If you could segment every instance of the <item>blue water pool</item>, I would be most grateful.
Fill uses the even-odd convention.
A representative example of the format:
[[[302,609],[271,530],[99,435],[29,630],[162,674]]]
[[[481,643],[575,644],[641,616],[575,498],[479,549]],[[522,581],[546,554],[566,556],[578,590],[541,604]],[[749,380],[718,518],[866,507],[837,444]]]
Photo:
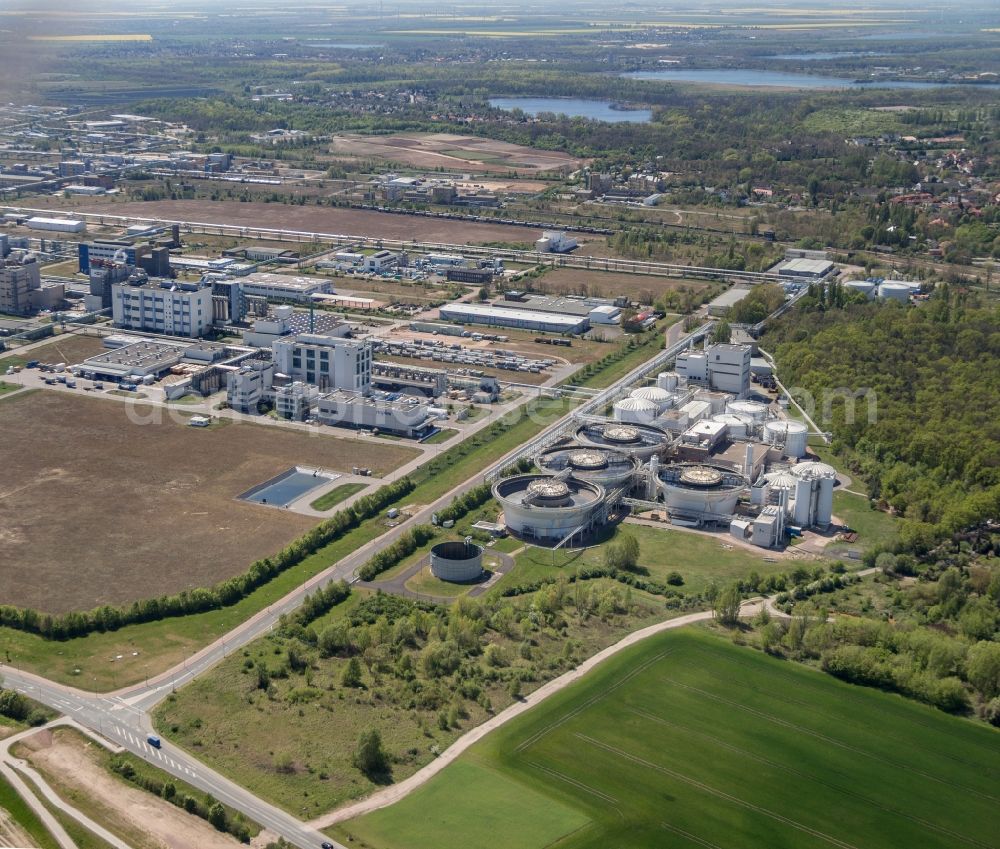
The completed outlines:
[[[317,470],[294,468],[241,494],[240,499],[269,506],[286,507],[308,493],[337,479],[339,475]]]

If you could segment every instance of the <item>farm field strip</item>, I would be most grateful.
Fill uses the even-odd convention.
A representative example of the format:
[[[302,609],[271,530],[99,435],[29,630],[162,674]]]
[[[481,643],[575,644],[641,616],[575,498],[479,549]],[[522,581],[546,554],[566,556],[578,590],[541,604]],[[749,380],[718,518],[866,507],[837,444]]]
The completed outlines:
[[[647,639],[477,744],[452,765],[401,802],[340,825],[332,833],[373,849],[458,849],[457,837],[426,825],[416,841],[404,842],[397,827],[417,811],[432,825],[439,811],[424,798],[449,798],[448,822],[453,826],[476,814],[466,801],[471,792],[452,782],[451,769],[473,765],[493,770],[522,784],[526,798],[546,795],[561,806],[573,805],[590,817],[590,825],[551,839],[519,843],[525,849],[595,849],[611,842],[620,849],[685,846],[730,847],[739,844],[805,849],[834,846],[840,849],[894,849],[899,846],[996,848],[996,798],[991,792],[969,792],[975,782],[989,791],[997,785],[987,766],[1000,758],[1000,735],[898,697],[856,687],[802,667],[790,665],[701,630],[686,629]],[[953,734],[963,753],[975,747],[981,756],[950,759],[945,752],[924,748],[923,739]]]

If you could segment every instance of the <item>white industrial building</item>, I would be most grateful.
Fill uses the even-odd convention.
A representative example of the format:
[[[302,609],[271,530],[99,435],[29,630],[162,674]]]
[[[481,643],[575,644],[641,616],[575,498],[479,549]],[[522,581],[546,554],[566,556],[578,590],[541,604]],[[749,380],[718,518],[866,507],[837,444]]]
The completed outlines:
[[[793,258],[783,263],[778,270],[779,276],[808,280],[820,280],[829,275],[834,269],[834,264],[827,259],[803,258]]]
[[[64,301],[65,289],[63,283],[42,283],[40,267],[34,254],[27,253],[19,254],[14,253],[6,259],[0,258],[0,313],[11,315],[27,316],[41,309],[55,309]]]
[[[367,394],[371,388],[372,360],[374,345],[370,340],[360,340],[317,334],[300,334],[277,339],[272,346],[277,372],[295,380],[300,380],[324,390],[331,389],[344,389]]]
[[[213,319],[213,297],[211,285],[207,283],[184,283],[168,280],[152,280],[135,284],[129,282],[112,284],[111,289],[113,321],[116,327],[139,331],[145,331],[192,338],[201,337],[210,331]]]
[[[395,267],[398,263],[399,259],[399,255],[388,250],[381,250],[373,254],[363,257],[362,264],[363,271],[373,273],[381,273]]]
[[[255,414],[259,412],[260,406],[268,397],[272,387],[275,368],[273,361],[254,359],[245,362],[237,369],[227,374],[227,401],[230,408],[245,414]]]
[[[429,402],[412,396],[398,396],[381,393],[365,394],[339,389],[332,392],[319,395],[315,403],[315,416],[321,423],[391,433],[411,438],[421,438],[435,431]]]
[[[717,317],[726,315],[730,308],[734,306],[750,294],[751,289],[746,287],[734,287],[721,294],[711,301],[707,306],[708,315]]]
[[[561,253],[566,253],[573,250],[578,246],[578,242],[564,231],[544,231],[542,237],[536,241],[535,246],[536,250],[540,252]]]
[[[752,350],[750,345],[714,344],[702,351],[689,350],[677,355],[675,368],[678,374],[692,384],[731,394],[741,398],[749,392]]]
[[[243,277],[241,281],[245,295],[263,297],[269,300],[308,303],[313,295],[333,293],[332,283],[324,278],[281,274],[269,272],[254,272]]]
[[[67,233],[76,233],[83,232],[86,228],[86,223],[80,220],[38,216],[27,219],[25,226],[37,230],[43,230]]]
[[[538,332],[563,333],[576,334],[585,332],[590,326],[589,318],[585,316],[578,316],[464,303],[451,303],[439,308],[439,317],[444,320],[467,324],[479,324],[489,326],[520,328]]]
[[[276,388],[274,394],[275,411],[283,418],[295,421],[303,421],[310,417],[319,397],[318,389],[300,381],[296,381],[290,384]]]

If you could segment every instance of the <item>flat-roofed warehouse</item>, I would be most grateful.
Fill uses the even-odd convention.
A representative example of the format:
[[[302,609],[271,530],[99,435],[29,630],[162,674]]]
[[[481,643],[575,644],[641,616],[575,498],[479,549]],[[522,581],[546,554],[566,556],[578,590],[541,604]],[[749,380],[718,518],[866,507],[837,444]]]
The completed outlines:
[[[707,309],[709,315],[714,316],[720,316],[725,315],[727,311],[745,298],[749,294],[751,290],[745,287],[734,287],[719,295],[708,304]]]
[[[314,294],[331,294],[333,290],[332,282],[324,278],[282,274],[267,272],[255,272],[241,278],[244,294],[264,297],[270,300],[293,301],[307,304]]]
[[[575,316],[519,309],[515,309],[463,303],[455,303],[442,306],[439,311],[440,319],[466,324],[478,324],[491,326],[517,328],[541,332],[578,334],[589,329],[590,323],[587,316]]]
[[[796,258],[783,263],[778,270],[778,276],[818,280],[825,277],[834,270],[834,264],[828,260],[820,259]]]

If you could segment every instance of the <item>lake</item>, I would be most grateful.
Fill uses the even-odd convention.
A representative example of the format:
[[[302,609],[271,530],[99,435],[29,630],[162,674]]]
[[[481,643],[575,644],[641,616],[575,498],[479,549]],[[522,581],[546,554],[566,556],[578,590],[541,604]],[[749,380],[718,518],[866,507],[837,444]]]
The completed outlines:
[[[911,89],[925,89],[963,85],[959,83],[937,83],[883,80],[861,83],[851,79],[802,73],[745,69],[671,69],[667,70],[630,72],[622,75],[634,79],[673,82],[684,82],[729,85],[747,87],[777,87],[803,89],[872,88]],[[992,83],[974,86],[993,89],[1000,86]]]
[[[527,114],[534,116],[544,112],[549,112],[613,123],[623,122],[640,123],[649,123],[652,119],[652,112],[648,109],[614,109],[609,102],[571,98],[501,97],[489,98],[489,102],[492,107],[507,110],[520,109]]]
[[[816,61],[877,55],[870,53],[864,53],[847,51],[845,52],[819,52],[778,54],[764,57],[766,59],[798,61]]]

